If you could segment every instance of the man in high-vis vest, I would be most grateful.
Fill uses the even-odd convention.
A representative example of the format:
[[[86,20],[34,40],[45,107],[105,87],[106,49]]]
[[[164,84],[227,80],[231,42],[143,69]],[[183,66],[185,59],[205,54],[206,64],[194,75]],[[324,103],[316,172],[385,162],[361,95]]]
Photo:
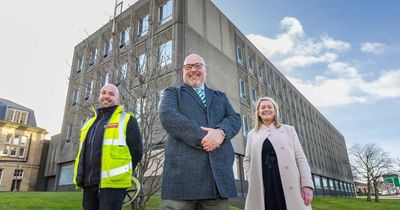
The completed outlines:
[[[122,105],[119,105],[119,92],[117,87],[112,84],[107,84],[101,88],[99,99],[100,109],[94,110],[94,117],[87,121],[81,129],[80,143],[74,166],[74,184],[78,187],[83,189],[83,198],[82,205],[85,210],[100,210],[121,209],[126,188],[131,187],[131,180],[132,172],[138,163],[142,158],[143,151],[142,140],[137,121],[131,114],[124,112]]]

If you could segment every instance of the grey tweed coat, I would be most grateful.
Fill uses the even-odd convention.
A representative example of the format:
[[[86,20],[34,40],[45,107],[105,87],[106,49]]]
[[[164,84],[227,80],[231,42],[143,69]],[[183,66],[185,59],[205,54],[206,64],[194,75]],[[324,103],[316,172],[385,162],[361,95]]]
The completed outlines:
[[[222,198],[236,197],[236,191],[233,171],[234,151],[230,140],[239,132],[241,125],[240,115],[234,111],[225,94],[222,92],[211,89],[205,86],[206,100],[206,107],[202,102],[192,87],[186,84],[176,87],[170,87],[165,90],[159,108],[159,114],[161,123],[168,135],[166,143],[162,187],[161,199],[180,200],[188,200],[211,199],[217,198],[217,191]],[[203,150],[201,144],[201,140],[207,133],[200,128],[200,126],[223,129],[227,135],[222,145],[214,151],[209,153]]]

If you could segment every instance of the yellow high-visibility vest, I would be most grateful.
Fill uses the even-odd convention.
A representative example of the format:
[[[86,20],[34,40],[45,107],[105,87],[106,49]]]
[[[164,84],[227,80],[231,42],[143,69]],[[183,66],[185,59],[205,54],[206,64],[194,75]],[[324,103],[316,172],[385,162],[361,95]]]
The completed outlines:
[[[131,188],[132,164],[132,160],[129,149],[126,143],[126,128],[131,115],[123,111],[123,108],[120,104],[115,110],[110,119],[105,130],[103,139],[101,163],[101,173],[100,188]],[[74,183],[76,186],[76,179],[81,152],[87,134],[97,117],[97,113],[94,109],[94,117],[87,121],[81,129],[80,143],[74,166]]]

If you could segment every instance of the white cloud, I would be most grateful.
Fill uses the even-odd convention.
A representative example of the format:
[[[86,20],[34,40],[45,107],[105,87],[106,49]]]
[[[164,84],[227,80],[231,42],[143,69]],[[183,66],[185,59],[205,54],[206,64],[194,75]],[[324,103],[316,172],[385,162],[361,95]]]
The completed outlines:
[[[336,52],[339,52],[350,49],[351,45],[348,43],[340,40],[336,40],[326,35],[323,35],[316,40],[306,37],[302,25],[296,18],[290,17],[286,17],[281,20],[280,25],[283,30],[283,32],[275,36],[275,38],[269,38],[261,35],[251,34],[247,35],[247,37],[265,56],[274,61],[278,60],[278,62],[282,70],[291,70],[297,68],[319,63],[330,63],[335,61],[337,57]]]
[[[365,53],[372,53],[377,55],[383,53],[386,49],[387,46],[385,44],[376,42],[366,42],[361,45],[360,50]]]
[[[246,37],[264,54],[267,57],[275,56],[279,54],[286,54],[290,52],[293,48],[294,43],[292,39],[288,36],[287,35],[281,36],[279,36],[275,39],[268,38],[261,35],[250,34]]]
[[[326,49],[341,50],[345,50],[350,49],[351,45],[349,43],[339,40],[334,40],[333,38],[329,37],[323,37],[322,40],[322,42],[324,46]]]
[[[362,87],[365,91],[367,93],[373,98],[379,99],[400,97],[400,70],[391,70],[393,71],[388,71],[383,73],[378,79],[369,83],[365,82],[362,86]]]
[[[364,96],[359,96],[355,94],[354,84],[360,83],[356,80],[344,79],[330,79],[318,77],[313,81],[304,81],[297,79],[288,77],[289,79],[295,87],[299,89],[302,94],[314,105],[318,107],[323,107],[340,106],[347,105],[353,103],[366,103],[368,99]]]
[[[320,56],[306,55],[297,55],[287,58],[283,59],[279,64],[287,70],[290,70],[296,67],[302,67],[314,64],[321,63],[329,63],[334,61],[337,57],[337,55],[332,53],[326,53]]]
[[[304,32],[303,28],[301,24],[296,18],[290,17],[286,17],[281,20],[281,27],[287,30],[287,34],[291,37],[294,37],[292,38],[303,36]]]
[[[360,76],[356,68],[346,63],[340,62],[335,62],[333,63],[329,63],[328,66],[329,69],[338,76],[341,77],[355,78],[359,78]]]
[[[319,37],[307,37],[301,24],[296,18],[290,17],[286,17],[281,21],[281,25],[284,31],[273,38],[251,34],[247,37],[262,53],[277,65],[279,69],[285,73],[291,73],[292,69],[303,70],[305,66],[310,69],[316,64],[327,66],[323,71],[318,70],[313,79],[303,80],[297,78],[289,77],[289,79],[311,103],[319,107],[341,106],[356,103],[367,103],[386,98],[400,97],[400,70],[394,70],[385,72],[378,76],[378,78],[372,81],[366,81],[360,73],[357,67],[346,61],[340,60],[340,54],[351,48],[351,44],[341,40],[335,39],[326,34]],[[361,49],[364,52],[380,53],[385,49],[386,45],[379,43],[364,43]]]

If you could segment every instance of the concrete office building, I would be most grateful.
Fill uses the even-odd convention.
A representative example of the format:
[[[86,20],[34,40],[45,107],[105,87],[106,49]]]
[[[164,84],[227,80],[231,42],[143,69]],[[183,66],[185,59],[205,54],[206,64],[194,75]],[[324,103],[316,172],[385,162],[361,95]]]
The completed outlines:
[[[56,181],[57,190],[69,189],[72,182],[71,171],[79,143],[79,128],[90,114],[88,107],[97,100],[99,88],[107,82],[117,83],[123,79],[128,83],[138,79],[129,73],[143,67],[157,69],[167,72],[179,72],[175,76],[180,79],[183,60],[187,54],[198,53],[204,58],[208,68],[207,86],[225,91],[235,109],[241,114],[243,124],[241,133],[232,140],[236,154],[234,169],[238,192],[245,192],[247,188],[243,173],[242,159],[244,155],[247,134],[254,124],[252,120],[256,101],[259,96],[272,96],[280,104],[283,123],[294,125],[298,132],[301,143],[308,158],[312,170],[317,196],[354,196],[353,181],[344,137],[279,71],[240,31],[210,0],[140,0],[116,17],[115,33],[112,33],[113,27],[112,21],[106,24],[75,47],[61,135],[62,141],[60,148]],[[127,56],[126,49],[130,45],[135,47],[135,58]],[[111,58],[118,58],[120,68],[112,68],[116,59]],[[151,55],[144,52],[157,52]]]
[[[43,161],[47,150],[48,141],[44,139],[47,133],[45,129],[37,127],[34,112],[30,109],[8,100],[0,98],[0,146],[1,150],[0,157],[0,191],[25,191],[44,190],[45,182],[42,175],[44,167]]]

